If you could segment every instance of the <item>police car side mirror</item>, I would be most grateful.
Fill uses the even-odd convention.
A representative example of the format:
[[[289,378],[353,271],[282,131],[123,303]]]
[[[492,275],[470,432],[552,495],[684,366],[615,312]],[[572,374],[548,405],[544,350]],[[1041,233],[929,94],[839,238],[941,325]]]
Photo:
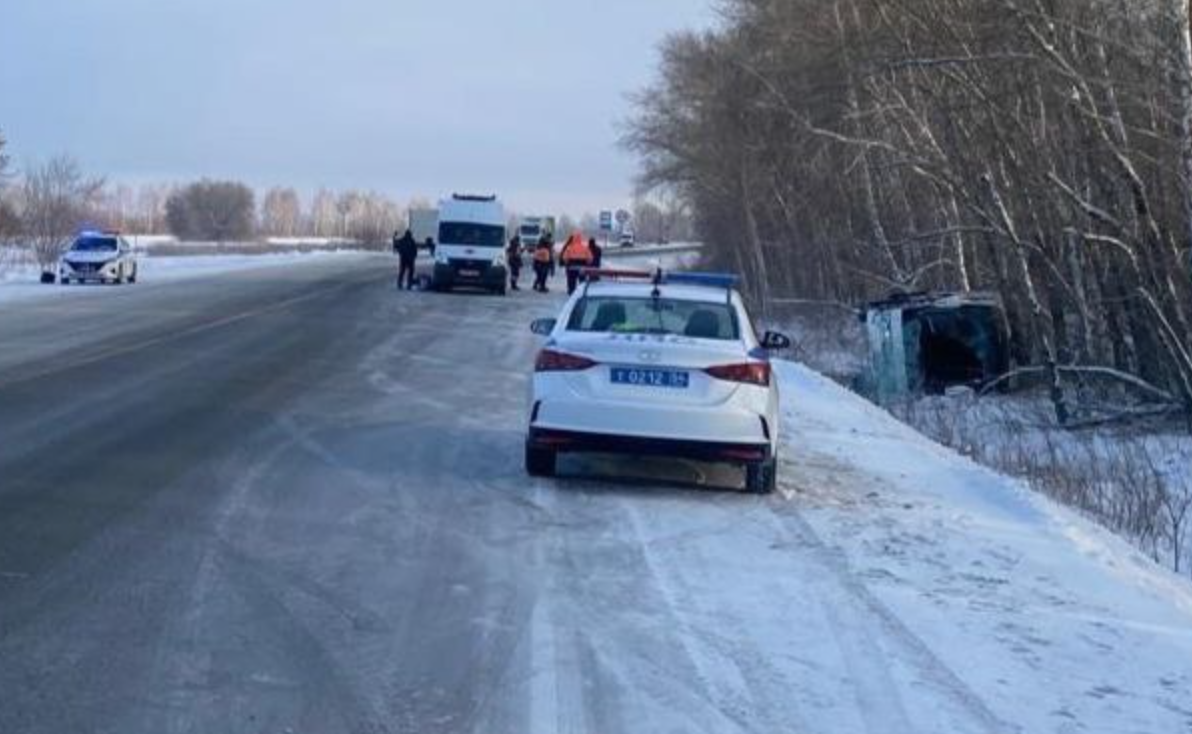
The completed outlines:
[[[557,319],[549,318],[534,320],[531,325],[531,331],[535,334],[542,336],[548,336],[552,334],[557,325]]]
[[[790,349],[792,346],[792,340],[786,335],[776,332],[766,332],[762,339],[762,347],[767,350],[774,351],[781,351]]]

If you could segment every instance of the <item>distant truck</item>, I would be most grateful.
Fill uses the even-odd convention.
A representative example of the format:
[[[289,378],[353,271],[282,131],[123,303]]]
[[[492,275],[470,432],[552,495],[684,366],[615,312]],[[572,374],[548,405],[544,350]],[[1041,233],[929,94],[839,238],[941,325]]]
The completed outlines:
[[[507,294],[508,274],[505,255],[506,217],[504,208],[495,196],[476,196],[455,194],[452,198],[442,201],[438,213],[439,225],[434,270],[430,287],[436,291],[450,291],[458,287],[481,288],[500,295]]]
[[[409,227],[416,242],[420,245],[424,244],[429,238],[437,239],[439,232],[439,221],[440,215],[438,209],[423,208],[425,209],[410,209],[409,214]]]
[[[526,217],[521,220],[518,232],[523,247],[531,249],[536,247],[548,233],[553,240],[555,236],[556,221],[554,217]]]

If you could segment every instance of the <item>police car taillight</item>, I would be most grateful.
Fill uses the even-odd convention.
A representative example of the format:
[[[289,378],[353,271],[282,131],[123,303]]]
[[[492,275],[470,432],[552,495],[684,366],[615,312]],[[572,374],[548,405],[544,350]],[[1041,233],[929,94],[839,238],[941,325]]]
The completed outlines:
[[[709,368],[705,372],[714,378],[722,380],[765,387],[769,386],[771,381],[771,365],[767,362],[751,362],[746,363],[726,365]]]
[[[577,372],[587,370],[597,366],[597,362],[584,357],[544,348],[538,355],[535,366],[535,372]]]

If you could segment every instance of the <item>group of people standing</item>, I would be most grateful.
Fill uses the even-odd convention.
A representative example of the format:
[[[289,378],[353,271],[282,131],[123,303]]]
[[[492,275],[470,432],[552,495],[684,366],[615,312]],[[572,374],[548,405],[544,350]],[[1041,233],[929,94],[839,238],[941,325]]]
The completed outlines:
[[[529,254],[534,274],[533,290],[543,293],[549,292],[548,281],[556,272],[557,264],[565,268],[569,296],[576,290],[583,268],[601,268],[603,251],[595,237],[587,240],[577,231],[570,236],[560,252],[556,263],[554,238],[547,232],[534,247],[525,247],[518,235],[512,239],[506,249],[506,260],[510,276],[511,290],[520,290],[520,278],[525,256]]]
[[[505,256],[512,290],[520,290],[520,278],[527,254],[532,262],[534,277],[533,289],[538,292],[549,293],[548,281],[555,274],[557,265],[561,265],[566,272],[568,295],[572,294],[577,289],[583,269],[600,268],[602,264],[603,250],[595,238],[586,239],[581,233],[575,232],[569,238],[559,253],[556,263],[554,238],[548,233],[543,235],[538,244],[532,247],[524,247],[519,236],[515,236],[506,247]],[[393,248],[399,260],[398,288],[413,290],[415,284],[417,255],[420,247],[411,231],[407,230],[401,237],[394,233]],[[433,239],[428,239],[424,246],[433,253],[435,246]]]

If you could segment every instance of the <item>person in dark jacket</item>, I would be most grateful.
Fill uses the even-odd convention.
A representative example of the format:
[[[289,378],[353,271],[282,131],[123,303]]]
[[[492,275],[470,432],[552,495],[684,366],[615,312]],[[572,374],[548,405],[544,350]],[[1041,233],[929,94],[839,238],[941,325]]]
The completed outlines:
[[[595,238],[591,238],[589,242],[589,247],[592,257],[591,267],[598,269],[602,267],[603,249]]]
[[[552,233],[548,231],[543,236],[541,242],[543,242],[549,247],[550,257],[549,259],[550,263],[548,271],[548,276],[553,278],[556,272],[555,243],[554,238]]]
[[[418,245],[411,231],[407,230],[403,236],[395,243],[395,249],[399,259],[398,289],[414,290],[416,263],[418,252]]]
[[[519,236],[515,235],[509,244],[506,250],[506,260],[509,273],[511,289],[515,291],[520,290],[519,286],[520,274],[523,266],[522,247],[522,242]]]

